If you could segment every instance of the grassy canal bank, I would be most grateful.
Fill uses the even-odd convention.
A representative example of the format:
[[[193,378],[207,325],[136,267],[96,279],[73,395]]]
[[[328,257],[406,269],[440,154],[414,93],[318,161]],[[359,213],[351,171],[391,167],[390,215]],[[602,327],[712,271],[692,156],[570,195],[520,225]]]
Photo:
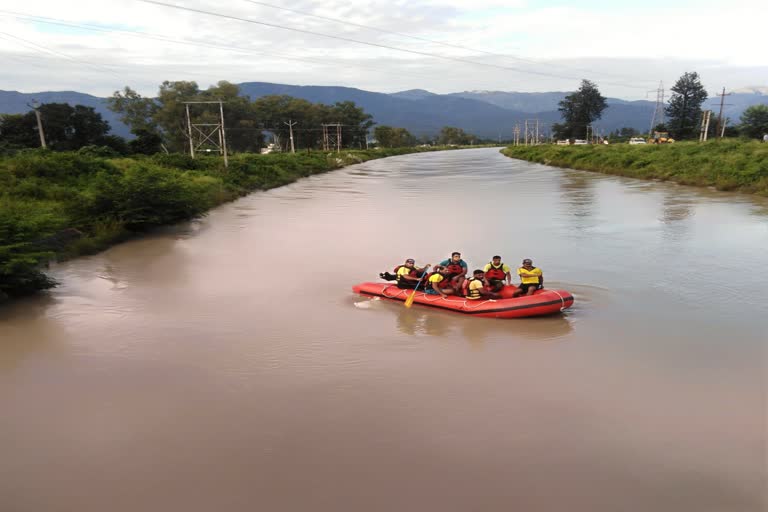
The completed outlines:
[[[510,146],[501,151],[508,157],[549,165],[645,179],[657,179],[671,181],[686,185],[711,186],[724,191],[736,191],[768,196],[768,145],[756,141],[724,140],[704,143],[682,142],[666,145],[631,145],[627,144],[568,146],[549,145],[529,146]]]
[[[254,191],[278,187],[305,177],[373,159],[418,152],[458,148],[435,147],[378,149],[332,153],[319,152],[269,155],[243,154],[231,156],[226,170],[220,157],[204,157],[193,159],[179,154],[109,158],[86,152],[57,152],[34,150],[0,157],[0,301],[50,288],[57,284],[41,268],[52,259],[61,260],[96,252],[156,227],[198,217],[211,208]]]

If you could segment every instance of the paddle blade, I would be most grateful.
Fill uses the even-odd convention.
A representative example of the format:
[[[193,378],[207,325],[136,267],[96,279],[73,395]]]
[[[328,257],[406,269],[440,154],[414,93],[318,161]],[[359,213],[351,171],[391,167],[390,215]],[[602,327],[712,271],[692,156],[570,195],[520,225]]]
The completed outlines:
[[[416,290],[413,290],[406,300],[404,304],[406,308],[410,308],[412,305],[414,301]]]

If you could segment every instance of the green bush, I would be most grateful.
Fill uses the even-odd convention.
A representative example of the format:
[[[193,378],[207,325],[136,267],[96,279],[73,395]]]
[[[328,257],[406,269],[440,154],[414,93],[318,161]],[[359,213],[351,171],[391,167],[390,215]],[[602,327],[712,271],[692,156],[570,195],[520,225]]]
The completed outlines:
[[[121,156],[123,153],[118,151],[113,148],[108,146],[104,146],[88,145],[89,146],[84,146],[77,150],[77,153],[81,155],[101,157],[108,158],[113,158]]]
[[[230,167],[224,168],[221,157],[204,155],[194,159],[182,154],[135,155],[126,158],[110,147],[88,146],[76,152],[56,152],[39,149],[12,150],[0,148],[0,298],[14,297],[53,287],[56,283],[41,270],[51,257],[65,258],[99,251],[113,244],[154,227],[190,219],[204,214],[209,208],[250,192],[280,186],[304,177],[371,159],[439,148],[406,148],[328,153],[317,151],[288,154],[238,154],[230,157]]]
[[[140,231],[153,227],[189,219],[201,214],[212,206],[211,189],[217,187],[219,181],[213,180],[196,179],[194,174],[159,168],[150,164],[137,163],[119,176],[103,173],[97,175],[89,189],[83,193],[81,214],[83,218],[103,219],[114,219],[119,221],[129,230]]]
[[[51,203],[20,201],[0,197],[0,299],[25,295],[35,291],[50,288],[55,285],[55,281],[44,274],[40,269],[40,265],[50,257],[51,253],[42,249],[35,242],[56,231],[61,225],[56,205]]]
[[[501,152],[510,157],[552,165],[645,179],[662,179],[690,185],[713,186],[720,190],[731,190],[768,195],[768,145],[740,139],[712,141],[706,143],[682,142],[666,145],[633,145],[623,144],[584,146],[562,146],[550,145],[528,146],[510,146]]]

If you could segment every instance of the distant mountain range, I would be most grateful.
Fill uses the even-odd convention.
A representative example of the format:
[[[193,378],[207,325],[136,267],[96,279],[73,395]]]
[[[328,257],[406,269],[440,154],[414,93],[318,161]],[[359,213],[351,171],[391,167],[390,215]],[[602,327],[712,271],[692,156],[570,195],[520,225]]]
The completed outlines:
[[[299,86],[258,82],[240,83],[241,93],[255,99],[266,95],[285,94],[318,103],[332,104],[341,101],[352,101],[372,115],[377,124],[403,127],[417,135],[434,135],[444,126],[456,126],[481,137],[510,139],[516,123],[522,123],[527,119],[537,119],[548,126],[561,120],[557,104],[569,93],[563,92],[529,93],[494,91],[470,91],[447,94],[437,94],[424,90],[416,89],[389,94],[366,91],[354,88],[327,86]],[[0,91],[0,113],[23,113],[30,110],[28,104],[33,98],[42,103],[61,102],[94,107],[110,124],[117,135],[130,136],[129,129],[119,120],[117,115],[106,108],[106,99],[74,91],[27,93],[12,91]],[[630,101],[608,98],[609,106],[595,125],[606,133],[624,127],[631,127],[641,131],[648,130],[654,106],[650,101]],[[744,110],[751,105],[768,103],[768,87],[751,87],[736,91],[727,98],[726,116],[736,123]],[[706,106],[718,111],[718,97],[707,99]]]

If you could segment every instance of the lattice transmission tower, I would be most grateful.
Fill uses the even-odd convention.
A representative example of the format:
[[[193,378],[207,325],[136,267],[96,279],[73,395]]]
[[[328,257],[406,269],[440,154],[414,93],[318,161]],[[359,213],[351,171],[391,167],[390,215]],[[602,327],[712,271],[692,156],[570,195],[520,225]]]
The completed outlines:
[[[322,124],[323,142],[323,147],[324,151],[328,151],[335,150],[336,152],[340,152],[342,144],[342,125],[339,123],[331,123],[327,124]]]
[[[656,91],[657,95],[655,107],[652,117],[649,132],[649,136],[652,136],[655,127],[660,124],[664,124],[665,120],[665,111],[664,107],[665,93],[663,82],[660,81],[658,89]]]

